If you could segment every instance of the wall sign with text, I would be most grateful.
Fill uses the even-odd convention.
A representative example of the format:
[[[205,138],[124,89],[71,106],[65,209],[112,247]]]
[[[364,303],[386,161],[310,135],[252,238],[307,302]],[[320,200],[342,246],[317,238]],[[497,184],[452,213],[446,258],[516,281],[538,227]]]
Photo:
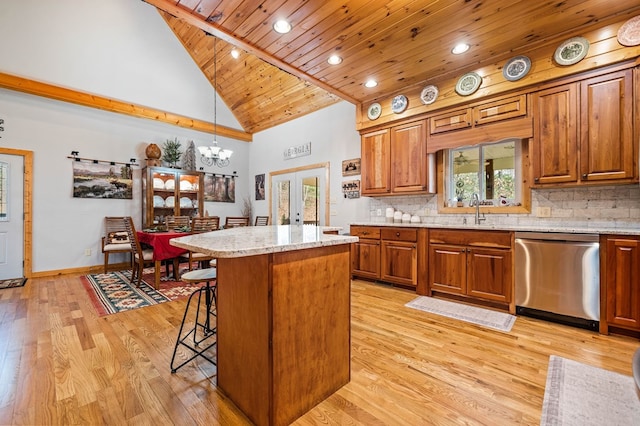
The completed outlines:
[[[307,143],[285,149],[283,153],[285,160],[305,156],[311,155],[311,142]]]

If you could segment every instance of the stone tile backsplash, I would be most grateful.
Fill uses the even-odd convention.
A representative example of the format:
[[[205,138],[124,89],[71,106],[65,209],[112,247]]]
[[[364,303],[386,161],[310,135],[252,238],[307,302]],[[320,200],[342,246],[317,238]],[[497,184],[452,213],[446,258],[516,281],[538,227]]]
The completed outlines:
[[[640,185],[625,185],[582,188],[550,189],[532,189],[531,200],[531,214],[487,214],[486,225],[536,226],[602,228],[623,228],[640,229]],[[473,223],[473,214],[439,214],[436,195],[412,196],[370,198],[370,222],[385,222],[385,212],[388,206],[406,213],[420,216],[422,223],[434,223],[448,225],[462,224],[465,219],[469,223]],[[550,207],[551,217],[536,217],[537,207]]]

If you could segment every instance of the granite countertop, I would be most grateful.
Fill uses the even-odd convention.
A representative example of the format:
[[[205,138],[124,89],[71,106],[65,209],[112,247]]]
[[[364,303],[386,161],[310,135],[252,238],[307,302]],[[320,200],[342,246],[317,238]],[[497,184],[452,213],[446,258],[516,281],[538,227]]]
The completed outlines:
[[[258,226],[240,227],[192,235],[171,239],[169,244],[185,249],[205,253],[218,258],[225,258],[240,257],[320,247],[352,243],[358,241],[358,237],[330,234],[325,234],[326,231],[340,231],[341,227],[320,227],[313,225],[282,225],[278,226]]]
[[[367,222],[355,222],[350,224],[354,226],[398,227],[425,228],[444,229],[497,230],[523,232],[552,232],[573,233],[598,234],[640,235],[640,227],[633,228],[629,227],[616,227],[596,226],[592,227],[577,225],[558,226],[556,225],[519,225],[497,224],[484,224],[477,225],[473,223],[473,219],[471,219],[471,223],[463,224],[410,223]]]

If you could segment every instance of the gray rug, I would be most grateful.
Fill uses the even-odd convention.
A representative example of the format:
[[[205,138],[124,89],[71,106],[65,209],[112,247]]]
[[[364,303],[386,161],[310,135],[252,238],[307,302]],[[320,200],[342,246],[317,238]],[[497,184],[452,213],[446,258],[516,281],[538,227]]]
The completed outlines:
[[[542,412],[541,425],[578,425],[582,426],[593,425],[640,425],[640,399],[636,392],[634,380],[631,376],[627,376],[552,355],[550,358]]]
[[[507,313],[467,305],[424,296],[421,296],[406,304],[405,306],[412,308],[471,323],[500,331],[509,332],[514,324],[516,317]]]

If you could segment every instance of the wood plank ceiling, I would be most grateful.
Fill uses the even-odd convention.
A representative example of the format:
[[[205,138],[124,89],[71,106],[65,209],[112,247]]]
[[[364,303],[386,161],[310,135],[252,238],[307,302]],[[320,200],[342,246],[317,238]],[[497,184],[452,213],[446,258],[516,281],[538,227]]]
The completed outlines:
[[[245,130],[250,133],[258,132],[325,107],[343,99],[356,104],[367,103],[399,93],[405,88],[465,73],[485,64],[512,57],[525,47],[530,48],[579,34],[585,31],[630,18],[640,13],[639,0],[510,0],[267,0],[261,1],[221,0],[144,0],[159,10],[168,24],[202,70]],[[287,18],[293,27],[290,33],[282,35],[273,31],[273,23],[280,18]],[[465,55],[451,55],[451,48],[458,42],[470,43],[471,49]],[[344,58],[340,65],[331,65],[326,61],[334,53]],[[363,85],[371,77],[379,83],[372,90]],[[230,51],[235,48],[241,53],[238,59],[232,58]],[[214,41],[216,37],[217,63],[214,67]]]

